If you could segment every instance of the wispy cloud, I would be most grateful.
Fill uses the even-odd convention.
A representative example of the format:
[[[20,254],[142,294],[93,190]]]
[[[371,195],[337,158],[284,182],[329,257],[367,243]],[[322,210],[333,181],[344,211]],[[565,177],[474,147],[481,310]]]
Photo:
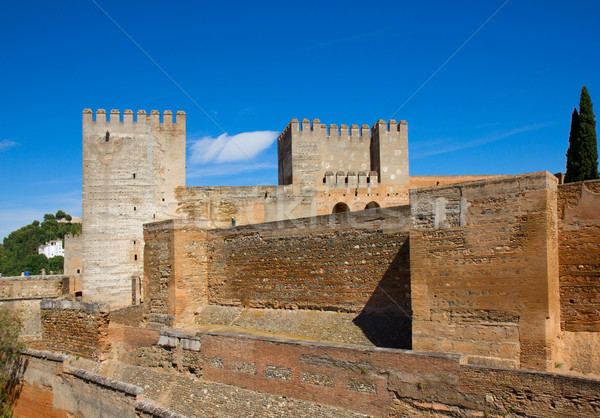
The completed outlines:
[[[243,173],[261,170],[272,170],[277,169],[277,164],[265,163],[253,164],[255,163],[242,164],[238,163],[238,164],[209,165],[197,167],[189,167],[186,173],[186,177],[191,179],[196,178],[222,176],[237,175]]]
[[[20,144],[16,142],[6,139],[0,141],[0,152],[7,150],[13,147],[19,146]]]
[[[306,49],[310,49],[326,47],[338,44],[369,38],[385,31],[385,29],[384,28],[365,33],[350,36],[331,40],[324,41],[319,43],[308,46]]]
[[[554,123],[539,123],[528,125],[503,132],[498,132],[468,141],[460,142],[462,141],[452,138],[438,138],[423,142],[411,145],[411,158],[416,159],[425,158],[431,156],[449,153],[465,149],[477,147],[501,140],[522,133],[535,131],[552,125]]]
[[[190,149],[190,164],[227,163],[246,161],[255,157],[270,146],[275,140],[278,133],[274,131],[255,131],[253,132],[246,132],[235,135],[222,134],[216,138],[210,137],[204,137],[191,142]]]

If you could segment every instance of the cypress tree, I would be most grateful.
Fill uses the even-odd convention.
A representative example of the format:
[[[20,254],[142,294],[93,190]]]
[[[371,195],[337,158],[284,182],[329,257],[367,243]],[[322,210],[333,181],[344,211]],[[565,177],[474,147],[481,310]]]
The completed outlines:
[[[593,105],[586,87],[583,85],[580,98],[579,114],[575,110],[572,117],[571,130],[569,140],[569,148],[567,152],[567,172],[565,178],[565,182],[570,182],[597,179],[599,178],[598,165],[598,154],[595,116],[593,112]]]
[[[567,183],[571,182],[580,181],[580,174],[581,148],[578,140],[579,130],[579,116],[576,108],[574,108],[572,113],[571,126],[569,136],[569,145],[566,156],[567,158],[567,162],[566,173],[564,181]]]

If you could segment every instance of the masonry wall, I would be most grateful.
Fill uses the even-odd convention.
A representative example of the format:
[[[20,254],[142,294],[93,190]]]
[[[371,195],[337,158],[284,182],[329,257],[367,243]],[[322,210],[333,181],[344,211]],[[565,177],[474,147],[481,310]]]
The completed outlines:
[[[560,275],[561,328],[566,331],[579,332],[583,331],[592,332],[600,332],[600,180],[559,185],[558,191],[559,241]]]
[[[43,276],[30,276],[0,277],[0,306],[4,306],[18,312],[23,325],[21,333],[21,338],[32,339],[39,338],[41,334],[40,309],[40,300],[45,299],[57,298],[68,292],[69,277],[64,275],[53,275]]]
[[[282,186],[184,187],[177,189],[178,207],[178,216],[191,221],[207,221],[209,226],[215,228],[230,228],[233,217],[237,226],[294,219],[331,214],[338,203],[347,204],[349,211],[359,211],[372,207],[386,207],[404,205],[408,203],[408,185],[389,185],[366,183],[359,185],[357,175],[351,183],[346,182],[348,176],[344,175],[337,183],[337,178],[318,187]]]
[[[44,346],[50,350],[78,355],[94,359],[102,359],[109,348],[108,334],[109,312],[107,304],[92,303],[66,300],[45,300],[40,303],[41,310],[42,338]]]
[[[407,311],[410,307],[407,239],[408,207],[318,217],[283,222],[208,231],[209,273],[208,278],[209,300],[212,304],[268,308],[292,308],[326,310],[349,312],[382,312],[388,310],[398,311],[397,304]]]
[[[132,304],[131,279],[143,276],[142,252],[144,247],[142,223],[176,217],[175,187],[185,186],[185,113],[178,112],[174,121],[171,111],[165,111],[161,117],[158,111],[153,111],[148,115],[143,111],[138,111],[136,122],[132,110],[124,110],[122,122],[119,110],[111,110],[109,120],[104,110],[98,110],[94,121],[92,110],[86,109],[83,113],[83,190],[82,194],[83,212],[83,266],[83,298],[105,302],[116,308]]]
[[[413,349],[468,354],[471,362],[543,370],[554,369],[554,347],[559,328],[558,261],[556,214],[556,178],[548,173],[543,172],[435,188],[411,190],[411,216],[414,224],[410,234],[410,262],[413,317]]]
[[[427,416],[431,415],[474,416],[516,415],[533,416],[596,416],[600,411],[600,381],[551,373],[481,367],[465,364],[466,359],[457,355],[352,346],[319,342],[297,341],[213,332],[202,332],[192,335],[169,331],[161,331],[161,336],[152,354],[156,364],[169,364],[180,371],[191,372],[213,382],[220,382],[257,391],[334,406],[350,411],[380,416]]]
[[[246,308],[260,308],[291,309],[344,312],[366,315],[385,315],[400,316],[405,323],[410,314],[407,232],[408,224],[408,207],[400,207],[268,223],[223,229],[206,229],[182,220],[145,225],[146,253],[145,298],[149,303],[151,313],[166,316],[162,323],[183,325],[189,323],[202,305],[207,304]]]
[[[12,409],[15,415],[24,418],[49,417],[95,416],[120,418],[125,417],[165,417],[182,418],[182,416],[160,407],[152,401],[144,400],[142,388],[112,379],[81,369],[70,367],[66,356],[49,352],[34,350],[26,350],[21,356],[19,376],[20,381]]]
[[[146,242],[145,255],[144,298],[147,302],[146,320],[150,322],[167,325],[192,323],[200,306],[207,304],[208,298],[207,278],[208,274],[207,257],[207,227],[206,222],[195,223],[181,220],[173,220],[145,225],[144,233]]]

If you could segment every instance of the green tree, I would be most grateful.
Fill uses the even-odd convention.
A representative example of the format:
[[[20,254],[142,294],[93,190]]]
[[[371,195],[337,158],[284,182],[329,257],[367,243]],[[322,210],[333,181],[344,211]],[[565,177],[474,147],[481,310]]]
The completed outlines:
[[[36,221],[13,232],[6,237],[3,244],[0,248],[0,273],[6,276],[20,275],[22,271],[28,271],[32,274],[39,274],[42,268],[48,272],[52,270],[56,273],[62,273],[64,269],[63,258],[57,258],[53,261],[49,260],[43,255],[38,254],[37,247],[51,240],[63,240],[66,234],[77,235],[81,233],[81,223],[58,222],[53,214],[45,214],[43,222]],[[65,219],[70,216],[62,211],[57,211],[57,217],[61,216]]]
[[[567,151],[567,170],[565,178],[565,182],[572,182],[596,179],[599,179],[598,164],[598,153],[595,116],[593,112],[593,104],[586,87],[583,85],[580,98],[579,112],[575,109],[572,115],[571,128],[569,138],[569,147]]]
[[[11,417],[11,410],[10,405],[15,392],[18,388],[20,367],[19,362],[19,355],[23,347],[18,338],[22,325],[19,317],[17,313],[4,307],[0,306],[0,417],[5,418]]]

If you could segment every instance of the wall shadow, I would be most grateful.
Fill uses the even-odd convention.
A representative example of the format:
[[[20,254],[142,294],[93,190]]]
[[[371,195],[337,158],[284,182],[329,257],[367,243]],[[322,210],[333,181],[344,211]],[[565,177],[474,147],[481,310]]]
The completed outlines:
[[[412,319],[410,285],[410,265],[409,240],[407,236],[396,256],[384,274],[381,280],[360,313],[352,322],[362,330],[364,334],[375,346],[392,348],[411,349],[412,345]]]

